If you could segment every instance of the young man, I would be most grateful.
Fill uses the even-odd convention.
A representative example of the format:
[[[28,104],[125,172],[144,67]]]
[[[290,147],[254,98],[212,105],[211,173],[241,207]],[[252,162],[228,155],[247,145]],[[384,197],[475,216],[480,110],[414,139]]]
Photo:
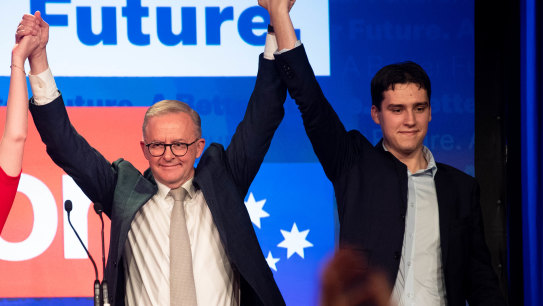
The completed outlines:
[[[110,163],[78,134],[69,121],[63,101],[48,67],[44,48],[40,54],[29,59],[33,74],[31,79],[34,95],[30,107],[33,119],[49,154],[55,163],[70,175],[91,201],[101,203],[111,222],[110,248],[106,271],[111,305],[281,305],[285,304],[263,255],[243,200],[263,160],[274,134],[284,115],[283,105],[286,95],[286,89],[277,72],[269,52],[261,56],[256,84],[245,114],[226,150],[219,144],[213,143],[204,151],[205,142],[201,134],[200,119],[197,113],[182,102],[167,100],[159,102],[149,108],[144,118],[142,152],[149,163],[149,169],[142,174],[130,163],[122,159]],[[27,30],[40,26],[45,34],[46,26],[26,15],[20,25]],[[195,160],[201,156],[198,167],[194,168]]]
[[[389,284],[393,288],[392,299],[400,305],[435,305],[464,306],[467,300],[470,305],[505,305],[490,263],[490,256],[484,240],[477,184],[473,178],[449,166],[435,162],[431,152],[422,144],[431,118],[430,97],[431,93],[430,80],[420,65],[409,62],[386,66],[379,71],[372,80],[372,103],[371,114],[374,121],[382,127],[383,140],[374,147],[359,131],[347,131],[320,89],[302,46],[297,41],[287,8],[288,0],[259,0],[260,5],[268,9],[281,53],[275,55],[277,67],[291,95],[299,106],[307,134],[327,176],[334,186],[340,224],[340,245],[360,250],[371,266],[384,270]]]

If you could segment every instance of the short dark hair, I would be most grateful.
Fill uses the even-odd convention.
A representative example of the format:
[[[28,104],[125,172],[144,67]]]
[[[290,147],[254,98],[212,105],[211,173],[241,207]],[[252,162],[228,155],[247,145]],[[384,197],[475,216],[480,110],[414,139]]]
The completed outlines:
[[[410,83],[417,84],[421,89],[425,89],[429,100],[431,96],[431,85],[429,77],[423,68],[419,65],[411,61],[406,61],[385,66],[376,73],[371,82],[371,88],[372,104],[380,110],[383,99],[383,93],[390,89],[394,90],[395,84],[406,84]]]

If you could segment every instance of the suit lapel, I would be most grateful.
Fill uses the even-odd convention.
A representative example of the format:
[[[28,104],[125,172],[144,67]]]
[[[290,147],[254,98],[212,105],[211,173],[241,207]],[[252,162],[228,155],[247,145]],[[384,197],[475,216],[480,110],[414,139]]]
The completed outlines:
[[[400,204],[399,210],[403,217],[406,215],[407,207],[408,190],[407,175],[407,166],[398,160],[393,154],[389,152],[384,150],[383,143],[383,139],[381,139],[375,147],[377,151],[379,151],[393,162],[394,168],[397,175],[399,185],[401,193],[401,198],[402,202],[398,204]]]
[[[445,267],[447,259],[450,227],[450,221],[452,214],[452,209],[454,209],[454,201],[455,195],[452,188],[451,189],[452,184],[448,178],[446,171],[443,167],[440,168],[438,163],[438,169],[435,176],[435,183],[439,212],[439,217],[440,235],[442,258],[442,266]]]
[[[126,204],[120,206],[122,209],[118,213],[119,220],[121,221],[119,230],[120,236],[126,239],[119,239],[117,247],[117,250],[123,250],[131,223],[136,213],[157,191],[156,183],[154,183],[154,179],[149,170],[145,172],[144,176],[139,176],[133,188],[133,190],[126,201],[122,201]],[[119,251],[117,255],[117,262],[118,262],[123,252]]]

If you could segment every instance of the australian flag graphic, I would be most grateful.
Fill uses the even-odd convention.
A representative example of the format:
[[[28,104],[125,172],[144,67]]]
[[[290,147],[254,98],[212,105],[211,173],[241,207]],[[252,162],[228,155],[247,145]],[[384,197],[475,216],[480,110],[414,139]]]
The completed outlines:
[[[331,183],[327,180],[319,163],[264,163],[249,190],[245,203],[265,257],[285,300],[287,305],[317,305],[319,296],[319,277],[323,266],[334,250],[334,235],[335,213],[333,189]]]

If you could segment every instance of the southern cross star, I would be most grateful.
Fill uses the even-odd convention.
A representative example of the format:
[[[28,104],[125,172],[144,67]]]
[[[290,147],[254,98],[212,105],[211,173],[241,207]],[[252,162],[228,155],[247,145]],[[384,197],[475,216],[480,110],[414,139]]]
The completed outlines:
[[[278,248],[279,247],[287,248],[287,258],[290,258],[295,252],[302,258],[304,258],[304,248],[311,247],[314,245],[305,239],[309,233],[309,229],[301,232],[298,229],[296,223],[294,223],[290,232],[283,230],[281,232],[284,238],[282,242],[278,244]]]
[[[265,210],[264,212],[263,207],[266,201],[266,199],[261,200],[256,202],[253,193],[251,192],[247,201],[245,204],[251,219],[252,223],[256,225],[259,228],[261,228],[261,224],[260,219],[265,217],[269,217],[269,215]]]
[[[266,260],[270,268],[277,272],[277,270],[276,263],[281,260],[278,258],[274,258],[272,255],[271,251],[269,251],[268,256],[267,255]]]

